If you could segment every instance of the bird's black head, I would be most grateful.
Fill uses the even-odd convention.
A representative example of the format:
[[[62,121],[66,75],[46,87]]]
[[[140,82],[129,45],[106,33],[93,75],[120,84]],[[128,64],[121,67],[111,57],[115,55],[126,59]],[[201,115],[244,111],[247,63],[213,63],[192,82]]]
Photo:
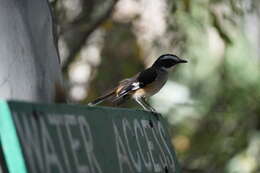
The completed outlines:
[[[165,69],[169,69],[177,64],[182,63],[187,63],[187,61],[180,58],[175,55],[171,54],[166,54],[162,55],[154,62],[153,67],[155,67]]]

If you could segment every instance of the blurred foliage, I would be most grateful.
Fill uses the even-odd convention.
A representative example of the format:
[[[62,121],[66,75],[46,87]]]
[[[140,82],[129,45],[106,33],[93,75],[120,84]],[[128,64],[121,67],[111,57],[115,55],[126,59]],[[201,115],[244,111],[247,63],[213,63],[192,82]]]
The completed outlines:
[[[147,33],[141,32],[143,28],[135,24],[142,20],[143,9],[119,20],[115,16],[111,17],[113,12],[117,14],[116,0],[96,1],[92,0],[76,1],[81,5],[73,10],[76,11],[80,7],[79,13],[73,17],[65,17],[69,10],[65,8],[64,3],[71,0],[53,0],[54,13],[58,20],[59,38],[65,42],[68,50],[67,56],[63,56],[64,62],[64,75],[67,76],[71,64],[77,61],[83,62],[84,57],[78,55],[86,48],[92,35],[101,30],[105,33],[102,37],[102,44],[99,48],[100,54],[100,62],[94,66],[90,65],[91,71],[88,81],[84,83],[85,89],[88,93],[88,97],[81,100],[83,104],[114,87],[119,80],[133,75],[151,63],[160,54],[173,51],[182,57],[188,57],[189,63],[178,68],[170,80],[177,82],[189,89],[191,103],[182,105],[174,105],[167,112],[165,116],[172,124],[172,140],[175,147],[184,172],[217,172],[260,173],[260,80],[259,66],[260,34],[260,1],[256,0],[199,0],[159,1],[166,4],[165,11],[161,12],[165,15],[166,28],[163,33],[146,40],[141,37]],[[72,82],[67,77],[65,83],[70,87],[77,84]],[[157,14],[153,13],[149,18],[155,18]],[[155,29],[161,27],[159,24],[150,29]],[[132,5],[138,2],[133,0]]]

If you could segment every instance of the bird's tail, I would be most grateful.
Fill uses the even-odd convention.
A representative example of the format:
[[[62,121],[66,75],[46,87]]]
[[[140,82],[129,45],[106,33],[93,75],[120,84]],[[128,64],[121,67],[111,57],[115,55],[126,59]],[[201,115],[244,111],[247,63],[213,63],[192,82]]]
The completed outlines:
[[[90,106],[94,106],[106,100],[108,100],[115,96],[115,90],[111,91],[106,94],[102,96],[101,96],[93,101],[87,104]]]

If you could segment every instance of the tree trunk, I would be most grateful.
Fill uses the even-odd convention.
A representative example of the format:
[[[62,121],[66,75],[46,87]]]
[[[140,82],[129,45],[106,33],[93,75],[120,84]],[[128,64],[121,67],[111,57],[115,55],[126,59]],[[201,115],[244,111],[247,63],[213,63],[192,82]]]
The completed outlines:
[[[55,98],[55,85],[60,85],[61,78],[61,74],[58,55],[55,43],[54,44],[53,23],[50,8],[47,0],[0,0],[0,79],[0,99],[9,99],[22,100],[36,102],[53,102]]]

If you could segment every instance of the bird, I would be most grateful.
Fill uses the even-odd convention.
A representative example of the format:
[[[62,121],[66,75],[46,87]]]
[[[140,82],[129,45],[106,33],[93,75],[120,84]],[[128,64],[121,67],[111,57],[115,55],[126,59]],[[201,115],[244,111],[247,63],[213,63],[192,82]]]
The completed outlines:
[[[132,77],[123,80],[118,83],[118,85],[111,90],[88,104],[90,106],[94,106],[101,103],[106,100],[113,102],[120,103],[131,98],[135,100],[138,104],[142,106],[144,110],[157,114],[159,114],[147,101],[147,99],[155,94],[160,91],[160,89],[164,86],[168,79],[168,75],[170,70],[174,68],[178,64],[183,63],[187,63],[187,61],[173,54],[164,54],[159,56],[155,62],[148,68],[138,73]]]

